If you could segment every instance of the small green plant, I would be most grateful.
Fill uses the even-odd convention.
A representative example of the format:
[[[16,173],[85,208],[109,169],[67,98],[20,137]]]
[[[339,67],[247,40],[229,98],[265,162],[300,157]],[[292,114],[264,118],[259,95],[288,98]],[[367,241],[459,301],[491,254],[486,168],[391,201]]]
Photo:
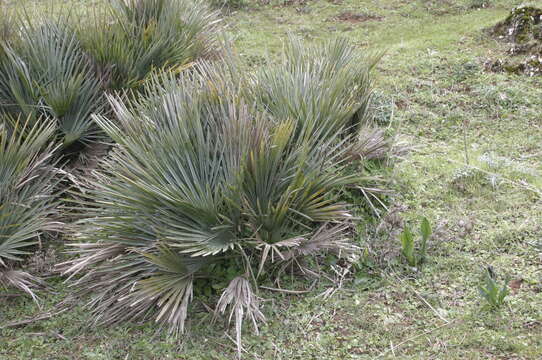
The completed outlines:
[[[482,298],[486,300],[487,304],[485,304],[485,307],[493,311],[497,310],[504,305],[506,296],[510,293],[509,289],[507,285],[507,281],[500,287],[497,281],[495,274],[491,267],[488,267],[485,272],[484,277],[484,284],[479,287],[479,292]]]
[[[431,225],[425,216],[422,220],[420,227],[421,240],[419,248],[416,248],[414,237],[408,226],[405,226],[403,231],[400,236],[401,243],[402,249],[401,253],[405,258],[408,264],[413,267],[417,267],[425,262],[426,258],[427,248],[427,242],[430,237],[432,233]]]

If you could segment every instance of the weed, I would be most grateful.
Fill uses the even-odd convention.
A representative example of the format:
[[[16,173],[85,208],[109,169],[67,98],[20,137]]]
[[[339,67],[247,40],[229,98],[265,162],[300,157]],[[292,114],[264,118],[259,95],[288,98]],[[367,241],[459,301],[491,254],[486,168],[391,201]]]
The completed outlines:
[[[383,126],[387,126],[392,124],[394,119],[394,115],[396,108],[394,99],[390,95],[386,94],[381,91],[375,91],[372,95],[370,104],[372,119],[376,124]]]
[[[483,172],[477,169],[470,166],[464,166],[455,170],[452,175],[451,184],[454,189],[464,193],[468,193],[473,192],[477,188],[485,184],[485,178]]]
[[[479,287],[479,293],[482,298],[486,301],[485,307],[492,311],[495,311],[501,308],[505,303],[505,297],[510,293],[506,280],[502,286],[500,286],[496,279],[496,275],[491,267],[488,267],[484,272],[484,284]]]
[[[401,251],[409,266],[418,268],[426,261],[427,255],[427,243],[432,233],[431,225],[425,216],[420,223],[420,243],[418,247],[416,247],[416,242],[413,235],[408,226],[405,225],[404,229],[400,236],[402,250]]]

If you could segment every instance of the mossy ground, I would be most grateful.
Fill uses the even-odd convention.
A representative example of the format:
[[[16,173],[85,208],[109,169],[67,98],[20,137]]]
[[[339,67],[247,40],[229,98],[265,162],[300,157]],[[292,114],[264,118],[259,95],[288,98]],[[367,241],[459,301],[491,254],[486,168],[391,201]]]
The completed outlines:
[[[402,133],[414,149],[394,167],[390,186],[395,192],[388,202],[404,209],[400,216],[416,225],[420,216],[427,216],[437,230],[429,250],[429,260],[420,273],[398,268],[384,277],[360,276],[327,299],[317,296],[330,285],[322,281],[313,292],[299,296],[265,292],[265,312],[269,320],[257,337],[245,330],[244,359],[542,359],[542,258],[536,244],[542,241],[542,78],[483,72],[484,61],[501,53],[506,46],[487,36],[484,30],[502,20],[519,1],[501,0],[484,2],[467,0],[352,0],[336,1],[316,0],[284,3],[275,1],[268,5],[250,5],[225,17],[239,53],[249,66],[263,66],[280,52],[282,40],[290,33],[314,41],[332,36],[346,36],[365,51],[385,51],[377,73],[377,88],[388,115],[393,112],[390,131]],[[208,325],[209,316],[201,312],[191,321],[191,333],[179,343],[162,335],[155,336],[153,324],[121,326],[107,329],[88,329],[89,316],[80,306],[53,318],[23,327],[0,330],[0,359],[233,359],[235,344],[226,336],[222,324]],[[26,297],[6,297],[0,291],[0,324],[32,316],[50,308],[70,292],[59,278],[50,278],[53,294],[42,293],[42,311]],[[513,288],[504,308],[496,312],[485,311],[477,288],[482,282],[482,269],[491,264],[501,280],[509,275]],[[25,7],[29,13],[43,10],[45,1],[3,1],[8,8]],[[76,8],[99,6],[99,1],[74,1]],[[369,231],[358,240],[362,246],[369,237],[386,238]],[[353,20],[344,13],[365,15]],[[293,284],[304,289],[308,284]]]

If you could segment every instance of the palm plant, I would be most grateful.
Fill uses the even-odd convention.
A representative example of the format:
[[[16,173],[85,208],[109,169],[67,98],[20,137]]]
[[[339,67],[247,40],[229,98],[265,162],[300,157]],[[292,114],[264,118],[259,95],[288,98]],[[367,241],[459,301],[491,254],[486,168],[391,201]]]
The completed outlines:
[[[325,138],[335,139],[339,137],[345,140],[343,147],[348,149],[346,156],[362,169],[366,160],[377,159],[385,159],[401,152],[403,148],[395,147],[395,139],[386,136],[383,130],[377,127],[373,120],[370,106],[373,99],[371,74],[381,55],[376,54],[361,53],[345,39],[332,39],[320,44],[306,45],[296,38],[291,38],[286,44],[284,53],[280,61],[273,65],[261,68],[250,81],[256,85],[250,87],[250,98],[275,119],[282,120],[292,119],[303,124],[293,135],[302,139]],[[377,187],[360,187],[359,184],[369,182],[374,184],[374,177],[356,181],[356,189],[360,190],[372,209],[376,211],[371,199],[375,199],[381,204],[378,193],[383,192]]]
[[[103,105],[102,82],[93,69],[92,63],[81,47],[68,23],[61,18],[55,21],[47,20],[37,25],[29,21],[23,21],[19,34],[20,39],[15,46],[3,44],[0,65],[0,103],[2,112],[16,117],[20,115],[34,122],[43,116],[47,119],[57,124],[63,145],[67,147],[77,142],[87,142],[97,140],[97,128],[90,117],[92,113],[101,111]]]
[[[58,180],[50,160],[55,149],[52,145],[46,145],[55,129],[53,124],[49,122],[41,122],[33,126],[26,123],[16,122],[9,127],[5,126],[6,119],[0,119],[0,276],[0,286],[14,286],[29,293],[35,299],[35,295],[32,290],[33,285],[39,284],[39,280],[26,272],[14,269],[14,265],[23,260],[23,256],[29,253],[30,248],[37,243],[43,232],[58,229],[58,223],[53,221],[52,217],[55,213],[55,185]]]
[[[91,183],[87,192],[89,199],[80,203],[87,216],[79,222],[76,251],[81,257],[64,264],[67,274],[85,273],[74,283],[84,292],[92,293],[91,304],[97,324],[117,323],[137,318],[152,318],[167,325],[173,333],[183,332],[189,304],[195,290],[201,289],[202,281],[224,281],[213,277],[214,269],[226,263],[237,264],[237,272],[217,303],[217,312],[224,312],[228,308],[235,314],[238,342],[243,317],[247,316],[255,322],[262,319],[255,287],[259,280],[285,264],[302,264],[301,258],[326,250],[348,255],[356,249],[348,240],[350,214],[346,206],[337,200],[337,189],[354,179],[341,173],[349,137],[341,138],[340,134],[302,138],[293,134],[309,132],[309,122],[273,118],[252,105],[247,93],[224,64],[213,65],[196,65],[194,72],[176,79],[170,76],[157,77],[145,87],[150,95],[126,105],[119,98],[109,97],[117,121],[98,116],[94,119],[117,144],[113,154],[102,163],[102,170]]]
[[[113,0],[109,8],[109,15],[101,13],[94,15],[94,24],[85,24],[78,33],[86,48],[104,72],[108,72],[110,76],[109,86],[114,89],[137,88],[150,73],[162,69],[181,69],[198,59],[211,56],[218,48],[216,25],[218,21],[217,13],[210,11],[204,2],[197,0]]]

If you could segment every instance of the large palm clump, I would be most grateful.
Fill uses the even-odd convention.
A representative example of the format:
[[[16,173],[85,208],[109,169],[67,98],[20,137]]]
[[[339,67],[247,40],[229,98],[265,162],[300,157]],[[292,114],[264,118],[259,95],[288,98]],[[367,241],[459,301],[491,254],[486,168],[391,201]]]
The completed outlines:
[[[223,284],[216,312],[230,311],[235,317],[238,338],[243,317],[248,316],[255,323],[264,318],[259,309],[256,293],[259,281],[272,279],[286,268],[306,268],[305,257],[328,251],[347,256],[356,251],[349,239],[351,215],[348,205],[338,200],[342,186],[358,181],[356,176],[347,175],[344,168],[358,146],[356,129],[364,117],[370,92],[369,73],[375,61],[359,55],[346,42],[338,40],[319,46],[304,47],[295,41],[288,47],[283,64],[244,77],[231,59],[214,65],[201,63],[182,76],[158,76],[145,85],[146,93],[140,100],[125,103],[122,98],[109,97],[116,121],[99,116],[94,119],[117,144],[88,188],[88,201],[80,202],[86,217],[78,223],[75,248],[80,257],[65,264],[68,274],[81,276],[74,283],[83,293],[91,293],[90,304],[97,324],[109,324],[138,319],[151,319],[166,324],[172,332],[182,333],[193,295],[224,282],[224,268],[235,269],[229,284]]]
[[[17,122],[8,128],[0,121],[0,286],[14,286],[29,293],[35,298],[32,287],[39,283],[38,279],[26,272],[16,269],[16,264],[22,261],[24,255],[29,253],[33,246],[37,244],[41,235],[47,231],[58,230],[58,224],[54,220],[56,199],[55,186],[59,179],[53,165],[50,160],[55,149],[50,145],[46,145],[54,129],[52,124],[39,123],[34,126]]]

